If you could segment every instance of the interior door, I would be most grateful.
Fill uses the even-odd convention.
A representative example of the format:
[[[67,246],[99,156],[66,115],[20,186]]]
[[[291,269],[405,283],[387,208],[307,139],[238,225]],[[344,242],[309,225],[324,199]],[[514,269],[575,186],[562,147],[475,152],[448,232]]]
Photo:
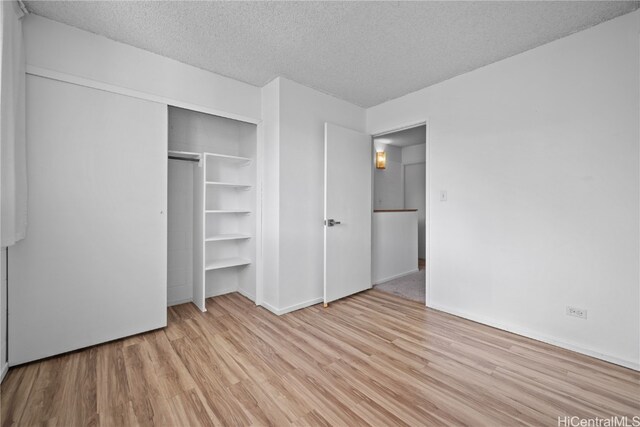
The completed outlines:
[[[371,228],[372,206],[372,145],[371,136],[325,122],[325,192],[324,217],[325,221],[324,232],[324,300],[325,304],[352,294],[371,288]]]
[[[34,76],[27,76],[27,101],[28,225],[26,238],[9,248],[9,355],[11,364],[15,365],[161,327],[166,325],[167,226],[166,217],[167,195],[167,113],[164,105],[90,88]]]

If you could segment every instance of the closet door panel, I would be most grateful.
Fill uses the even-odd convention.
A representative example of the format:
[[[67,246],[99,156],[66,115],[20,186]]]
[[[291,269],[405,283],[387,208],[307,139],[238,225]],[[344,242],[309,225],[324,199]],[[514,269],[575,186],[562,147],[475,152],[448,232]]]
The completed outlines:
[[[28,75],[27,89],[28,237],[9,249],[9,351],[11,364],[23,363],[161,327],[166,325],[167,228],[166,220],[167,188],[167,106],[117,94]]]

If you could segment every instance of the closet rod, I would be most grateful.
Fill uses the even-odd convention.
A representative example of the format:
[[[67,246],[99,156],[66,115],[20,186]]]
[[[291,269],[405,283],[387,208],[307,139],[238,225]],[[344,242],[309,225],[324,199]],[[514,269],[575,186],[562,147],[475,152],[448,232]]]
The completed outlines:
[[[187,158],[172,156],[168,156],[168,159],[178,160],[194,162],[198,162],[201,160],[199,159],[191,158]]]

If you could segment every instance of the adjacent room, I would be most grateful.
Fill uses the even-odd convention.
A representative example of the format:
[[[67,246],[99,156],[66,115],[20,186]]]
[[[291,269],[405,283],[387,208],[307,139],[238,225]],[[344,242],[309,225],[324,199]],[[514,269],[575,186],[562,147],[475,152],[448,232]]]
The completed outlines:
[[[426,233],[426,200],[428,196],[426,188],[426,124],[416,126],[379,135],[373,137],[374,151],[374,206],[372,239],[373,261],[373,281],[375,289],[392,293],[424,304],[426,287],[425,276],[426,242],[428,237]]]
[[[640,426],[640,1],[45,1],[7,0],[0,2],[0,260],[0,425],[5,426],[506,426]]]

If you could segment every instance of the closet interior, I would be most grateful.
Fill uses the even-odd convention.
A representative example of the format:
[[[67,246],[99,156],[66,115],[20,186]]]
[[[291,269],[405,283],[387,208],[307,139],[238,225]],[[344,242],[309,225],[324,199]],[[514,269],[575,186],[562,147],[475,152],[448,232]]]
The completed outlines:
[[[191,301],[205,312],[205,298],[237,291],[255,302],[256,288],[256,235],[257,225],[256,156],[257,134],[256,125],[221,117],[174,107],[168,107],[168,252],[167,296],[168,306]]]

